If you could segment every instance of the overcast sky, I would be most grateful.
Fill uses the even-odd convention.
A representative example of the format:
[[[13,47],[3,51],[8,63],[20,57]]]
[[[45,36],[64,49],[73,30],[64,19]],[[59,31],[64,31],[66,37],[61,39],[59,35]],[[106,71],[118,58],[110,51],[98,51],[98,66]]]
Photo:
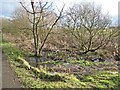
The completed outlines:
[[[57,6],[57,7],[61,7],[64,2],[66,4],[66,8],[69,6],[71,6],[75,3],[83,2],[87,1],[88,2],[94,2],[102,6],[103,12],[109,12],[109,13],[112,17],[114,22],[118,20],[115,19],[117,19],[118,13],[118,3],[120,0],[41,0],[44,1],[54,1]],[[3,10],[0,12],[0,16],[9,17],[11,16],[11,14],[15,8],[19,6],[19,0],[0,0],[0,10]],[[29,1],[31,0],[27,0],[25,1]]]

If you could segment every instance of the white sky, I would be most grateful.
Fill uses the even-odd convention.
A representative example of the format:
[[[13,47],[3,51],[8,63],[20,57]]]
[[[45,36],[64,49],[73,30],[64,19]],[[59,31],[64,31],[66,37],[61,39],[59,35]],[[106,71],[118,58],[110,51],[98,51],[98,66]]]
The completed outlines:
[[[44,1],[54,1],[55,2],[57,7],[60,8],[61,8],[64,1],[65,4],[67,9],[68,6],[72,6],[74,3],[85,2],[83,1],[91,2],[95,2],[97,4],[102,6],[103,13],[104,12],[109,12],[109,13],[113,18],[117,19],[118,13],[118,3],[120,0],[41,0]],[[17,5],[14,4],[14,5],[9,4],[10,1],[10,3],[13,2],[19,2],[19,0],[0,0],[0,5],[2,1],[3,2],[4,2],[5,5],[5,2],[7,2],[6,6],[4,6],[4,10],[10,12],[12,12],[13,8]],[[32,1],[30,0],[24,0],[28,2],[28,1]],[[36,1],[38,0],[34,0]]]
[[[56,2],[60,1],[59,2],[64,2],[66,4],[70,4],[70,7],[73,3],[86,2],[84,1],[90,2],[94,2],[102,6],[102,8],[104,12],[108,12],[113,16],[117,16],[118,14],[118,3],[120,0],[55,0]],[[57,4],[59,5],[61,3]]]
[[[75,3],[84,2],[94,2],[99,5],[101,5],[102,9],[102,11],[106,13],[109,12],[109,14],[110,14],[112,18],[113,24],[117,24],[118,22],[118,3],[120,0],[54,0],[56,1],[56,3],[59,1],[58,5],[61,6],[63,5],[60,5],[60,1],[62,3],[63,1],[66,5],[67,3],[66,7],[71,6]],[[120,6],[119,7],[120,9]],[[119,13],[120,13],[120,12],[119,11]]]
[[[119,15],[118,14],[118,3],[120,0],[41,0],[44,1],[55,1],[58,7],[61,7],[63,2],[67,5],[66,6],[70,5],[70,6],[74,3],[78,3],[82,1],[82,2],[85,1],[90,2],[94,2],[98,4],[102,5],[102,7],[103,11],[107,12],[107,11],[113,16]],[[2,2],[17,2],[20,0],[0,0],[0,4]],[[24,0],[27,1],[32,1],[30,0]],[[34,0],[36,1],[38,0]]]

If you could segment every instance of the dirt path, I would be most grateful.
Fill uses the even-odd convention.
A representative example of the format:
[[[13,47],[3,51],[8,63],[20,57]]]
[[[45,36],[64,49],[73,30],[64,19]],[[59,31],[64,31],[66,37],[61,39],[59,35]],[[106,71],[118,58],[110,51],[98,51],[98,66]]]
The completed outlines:
[[[2,57],[2,88],[22,88],[22,86],[19,81],[16,75],[15,74],[15,73],[11,68],[8,62],[7,61],[6,57],[4,57],[6,56],[2,54],[2,55],[1,54],[0,52],[0,56],[3,56]]]
[[[2,50],[0,48],[0,90],[2,89]]]

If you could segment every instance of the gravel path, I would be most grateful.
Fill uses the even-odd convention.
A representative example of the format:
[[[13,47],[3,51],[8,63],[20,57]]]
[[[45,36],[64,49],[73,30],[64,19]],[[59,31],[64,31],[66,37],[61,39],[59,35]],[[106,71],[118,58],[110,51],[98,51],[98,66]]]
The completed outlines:
[[[15,73],[11,68],[8,62],[7,61],[6,57],[4,57],[6,56],[2,54],[2,56],[0,52],[0,55],[2,58],[2,88],[22,88],[22,86],[19,81]]]

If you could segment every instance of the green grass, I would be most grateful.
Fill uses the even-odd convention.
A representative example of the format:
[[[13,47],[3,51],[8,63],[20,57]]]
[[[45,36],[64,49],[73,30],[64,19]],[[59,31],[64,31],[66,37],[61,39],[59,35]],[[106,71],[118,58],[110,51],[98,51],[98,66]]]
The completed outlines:
[[[82,60],[68,60],[67,63],[74,64],[75,65],[76,64],[80,66],[84,66],[82,67],[87,66],[91,66],[104,65],[109,65],[111,63],[105,62],[95,62]],[[49,64],[54,65],[64,65],[64,62],[62,61],[56,61],[52,60],[50,61],[40,62],[40,64],[46,65],[44,64],[48,65],[46,64],[51,65]]]
[[[81,83],[80,82],[74,75],[64,74],[57,74],[53,75],[48,72],[44,70],[39,73],[38,74],[39,78],[38,76],[36,80],[35,75],[35,73],[34,72],[23,67],[23,65],[17,60],[19,56],[20,57],[24,58],[26,54],[25,53],[24,51],[18,48],[14,45],[6,41],[3,41],[2,44],[3,51],[9,59],[9,61],[11,65],[14,69],[16,73],[21,80],[21,81],[25,87],[36,88],[65,88],[72,87],[70,88],[75,87],[80,87],[78,86],[84,87],[84,85],[85,84]]]
[[[17,59],[18,59],[18,57],[24,58],[26,54],[26,52],[18,48],[13,44],[9,42],[5,41],[3,41],[2,44],[3,51],[6,55],[7,56],[12,67],[15,71],[17,75],[18,76],[25,87],[34,88],[48,88],[50,90],[50,88],[83,88],[97,88],[95,89],[104,88],[113,88],[115,90],[120,89],[118,89],[120,85],[120,73],[118,72],[110,72],[105,71],[97,73],[93,75],[91,75],[83,76],[83,79],[76,78],[75,76],[71,74],[61,73],[56,73],[58,74],[51,73],[45,70],[44,68],[40,70],[40,73],[37,73],[37,78],[34,77],[36,77],[35,72],[24,67],[23,66]],[[95,65],[95,64],[96,63],[82,60],[72,60],[68,62],[72,64],[78,64],[86,66],[90,66]],[[57,61],[51,63],[59,64],[59,62],[55,62]]]
[[[112,89],[116,88],[120,88],[120,87],[117,86],[120,85],[120,73],[118,72],[113,72],[107,71],[109,72],[105,71],[102,71],[104,72],[100,72],[94,75],[91,75],[85,76],[83,80],[81,81],[86,82],[87,82],[87,84],[96,88],[112,88]]]
[[[18,48],[16,48],[14,44],[8,43],[2,43],[3,52],[4,52],[6,56],[7,54],[8,58],[10,58],[11,60],[15,60],[19,57],[18,56],[24,57],[26,54],[24,53],[26,52]]]
[[[79,64],[81,66],[92,66],[96,64],[97,63],[89,61],[81,60],[70,60],[69,63],[74,64]]]
[[[101,64],[107,65],[111,63],[107,62],[95,62],[82,60],[69,60],[68,62],[72,64],[79,64],[81,66],[92,66],[103,65]]]

